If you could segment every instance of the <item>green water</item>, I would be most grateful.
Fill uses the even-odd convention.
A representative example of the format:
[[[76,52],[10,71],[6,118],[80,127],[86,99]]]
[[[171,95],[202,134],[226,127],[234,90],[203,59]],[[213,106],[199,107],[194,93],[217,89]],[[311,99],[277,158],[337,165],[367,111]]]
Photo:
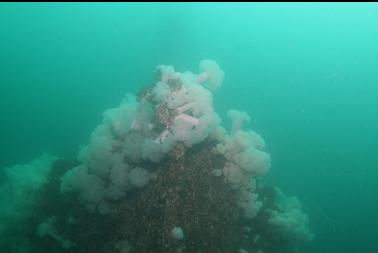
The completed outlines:
[[[301,200],[316,238],[308,246],[307,253],[359,252],[370,253],[377,252],[378,220],[377,156],[378,150],[378,3],[322,4],[318,3],[210,4],[157,4],[153,3],[135,4],[51,4],[1,3],[0,8],[0,152],[0,168],[28,161],[44,151],[66,158],[75,158],[80,144],[87,143],[89,134],[101,119],[101,113],[107,108],[118,105],[120,99],[127,92],[135,93],[143,86],[151,82],[155,66],[159,64],[172,64],[179,70],[196,69],[200,60],[209,58],[217,60],[226,73],[225,83],[214,95],[216,109],[228,127],[226,113],[228,109],[246,110],[253,117],[249,125],[263,136],[272,157],[272,167],[267,179]]]

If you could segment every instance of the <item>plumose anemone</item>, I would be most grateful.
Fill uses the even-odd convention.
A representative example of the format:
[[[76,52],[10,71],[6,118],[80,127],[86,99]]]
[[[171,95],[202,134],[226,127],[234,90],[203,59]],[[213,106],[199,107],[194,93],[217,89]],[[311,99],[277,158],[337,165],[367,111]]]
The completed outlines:
[[[265,143],[262,137],[252,130],[243,130],[250,117],[246,112],[231,109],[227,114],[233,123],[229,134],[222,126],[220,118],[213,106],[213,92],[220,88],[224,79],[224,72],[214,60],[205,60],[200,63],[200,73],[177,72],[173,66],[158,65],[155,75],[155,83],[143,89],[137,97],[128,93],[118,106],[104,111],[102,121],[91,133],[88,144],[82,147],[75,162],[55,158],[46,154],[26,165],[19,165],[5,169],[6,180],[1,184],[0,206],[0,246],[3,252],[92,252],[106,253],[161,252],[209,252],[290,253],[313,236],[308,226],[309,221],[298,199],[286,197],[278,188],[267,185],[262,178],[271,168],[271,157],[265,150]]]

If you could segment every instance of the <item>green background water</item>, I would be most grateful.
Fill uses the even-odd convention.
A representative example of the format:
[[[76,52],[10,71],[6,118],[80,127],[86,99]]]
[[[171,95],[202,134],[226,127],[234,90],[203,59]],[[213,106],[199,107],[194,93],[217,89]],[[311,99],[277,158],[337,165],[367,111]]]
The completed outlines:
[[[178,71],[191,70],[196,71],[200,60],[208,58],[217,60],[227,74],[222,88],[214,94],[216,109],[222,117],[224,125],[228,126],[226,115],[228,109],[246,110],[253,119],[247,126],[253,128],[264,137],[274,163],[266,180],[277,185],[290,195],[298,196],[310,218],[315,237],[306,252],[318,253],[345,252],[377,253],[378,219],[377,157],[378,153],[378,3],[354,3],[340,4],[332,3],[188,4],[159,4],[155,3],[129,4],[22,4],[1,3],[0,8],[0,167],[26,162],[44,151],[66,158],[75,158],[79,144],[86,143],[90,133],[101,119],[101,114],[105,109],[117,105],[126,92],[134,93],[152,81],[154,67],[159,64],[173,64]]]

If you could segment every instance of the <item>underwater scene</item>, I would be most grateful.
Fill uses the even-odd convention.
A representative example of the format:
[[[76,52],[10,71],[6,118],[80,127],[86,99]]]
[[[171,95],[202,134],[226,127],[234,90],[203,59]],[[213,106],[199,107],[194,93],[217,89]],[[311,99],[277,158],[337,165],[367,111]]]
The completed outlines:
[[[378,3],[0,3],[0,253],[213,253],[378,253]]]

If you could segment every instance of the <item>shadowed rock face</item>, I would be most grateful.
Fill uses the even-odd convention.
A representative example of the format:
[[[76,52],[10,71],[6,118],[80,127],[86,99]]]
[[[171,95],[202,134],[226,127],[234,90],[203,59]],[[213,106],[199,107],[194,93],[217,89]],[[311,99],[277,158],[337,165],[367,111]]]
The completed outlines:
[[[211,146],[207,143],[187,151],[186,155],[176,160],[165,161],[160,164],[161,168],[154,181],[138,196],[121,204],[119,212],[124,222],[120,228],[121,233],[143,252],[175,252],[180,248],[184,252],[233,252],[238,248],[241,235],[238,226],[240,212],[236,205],[235,195],[223,181],[222,177],[216,177],[211,173],[214,168],[222,168],[224,161],[221,157],[213,156],[210,150]],[[170,232],[175,226],[183,228],[185,240],[177,240],[172,237]],[[141,230],[139,234],[135,231],[136,227]]]

